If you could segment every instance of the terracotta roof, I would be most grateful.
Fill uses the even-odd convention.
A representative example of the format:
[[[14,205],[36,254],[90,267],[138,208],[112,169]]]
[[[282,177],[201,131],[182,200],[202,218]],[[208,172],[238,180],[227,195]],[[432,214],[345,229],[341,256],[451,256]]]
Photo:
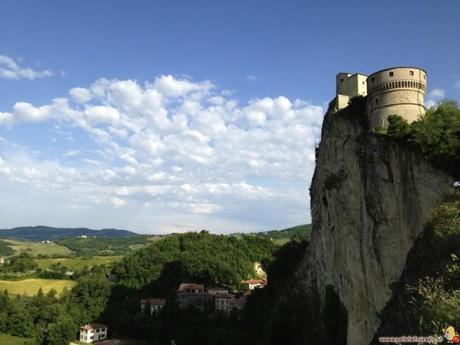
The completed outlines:
[[[166,299],[156,298],[152,298],[148,299],[141,299],[141,304],[159,305],[165,305],[166,303]]]
[[[265,279],[248,279],[250,280],[245,280],[241,281],[241,284],[261,284],[265,285],[267,284],[267,280]]]

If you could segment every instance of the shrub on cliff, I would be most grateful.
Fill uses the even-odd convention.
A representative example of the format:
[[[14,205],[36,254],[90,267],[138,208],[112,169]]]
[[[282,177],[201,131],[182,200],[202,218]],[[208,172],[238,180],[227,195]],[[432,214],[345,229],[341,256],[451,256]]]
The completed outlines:
[[[395,115],[390,116],[388,120],[389,124],[386,134],[393,138],[406,141],[407,143],[420,149],[423,156],[437,166],[437,167],[455,175],[455,177],[460,178],[460,110],[455,102],[451,101],[444,101],[437,107],[430,108],[423,117],[419,120],[410,124],[400,117]]]
[[[395,288],[392,299],[385,309],[381,316],[382,322],[376,337],[371,344],[378,344],[377,336],[391,336],[412,334],[425,335],[431,335],[442,334],[442,329],[448,325],[458,327],[460,323],[460,193],[457,193],[435,211],[422,236],[418,239],[409,255],[406,268],[400,281]]]

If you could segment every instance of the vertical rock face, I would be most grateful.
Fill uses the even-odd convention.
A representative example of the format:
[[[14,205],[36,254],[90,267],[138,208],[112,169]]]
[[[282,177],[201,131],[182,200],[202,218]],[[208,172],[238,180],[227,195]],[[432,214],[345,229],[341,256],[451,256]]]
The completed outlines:
[[[346,309],[347,319],[347,345],[364,345],[370,342],[379,324],[378,316],[391,296],[391,284],[399,280],[405,265],[407,255],[417,237],[421,232],[432,211],[450,191],[452,181],[450,177],[434,168],[404,144],[391,141],[384,137],[369,133],[366,127],[364,99],[338,113],[326,115],[323,126],[321,143],[318,153],[316,169],[311,188],[311,201],[313,232],[308,251],[297,275],[298,288],[312,292],[320,298],[322,311],[327,306],[326,287],[330,285]]]

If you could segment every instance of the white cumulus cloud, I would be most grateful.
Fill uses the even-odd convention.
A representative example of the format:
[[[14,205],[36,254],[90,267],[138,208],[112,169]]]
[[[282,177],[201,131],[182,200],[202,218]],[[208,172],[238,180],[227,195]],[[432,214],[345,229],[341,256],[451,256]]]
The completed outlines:
[[[172,217],[187,219],[195,225],[199,215],[206,215],[213,224],[244,223],[253,229],[275,221],[288,225],[306,222],[308,218],[308,185],[314,170],[314,141],[319,138],[324,108],[302,100],[290,99],[284,96],[255,99],[243,105],[228,92],[208,81],[197,82],[187,79],[167,75],[158,77],[152,82],[141,83],[133,80],[115,80],[101,79],[86,87],[73,88],[69,92],[69,98],[57,98],[45,105],[33,105],[26,101],[17,102],[10,111],[0,112],[0,125],[19,130],[24,122],[49,122],[52,135],[74,138],[67,148],[52,158],[35,153],[41,147],[18,148],[12,144],[0,143],[0,173],[11,182],[27,185],[43,193],[49,193],[80,212],[104,205],[117,207],[121,213],[114,215],[114,220],[135,205]],[[76,131],[86,134],[90,144],[82,145]]]

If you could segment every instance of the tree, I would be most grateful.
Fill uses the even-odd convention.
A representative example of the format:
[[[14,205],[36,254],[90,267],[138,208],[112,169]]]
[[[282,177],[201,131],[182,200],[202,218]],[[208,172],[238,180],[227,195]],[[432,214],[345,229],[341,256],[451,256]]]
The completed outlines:
[[[436,108],[429,109],[423,117],[417,121],[409,124],[401,118],[397,116],[389,116],[389,126],[387,131],[387,135],[393,138],[405,140],[408,144],[418,148],[424,157],[439,168],[453,174],[455,178],[460,178],[460,110],[455,102],[451,101],[444,101]]]
[[[75,310],[78,310],[74,318],[82,324],[93,320],[101,314],[105,308],[111,291],[110,283],[103,277],[85,277],[79,280],[78,285],[74,287],[71,293],[71,301]]]
[[[76,335],[78,331],[78,326],[73,319],[64,313],[58,317],[55,322],[51,323],[47,326],[46,335],[44,340],[43,345],[68,345],[71,340],[75,339]]]

